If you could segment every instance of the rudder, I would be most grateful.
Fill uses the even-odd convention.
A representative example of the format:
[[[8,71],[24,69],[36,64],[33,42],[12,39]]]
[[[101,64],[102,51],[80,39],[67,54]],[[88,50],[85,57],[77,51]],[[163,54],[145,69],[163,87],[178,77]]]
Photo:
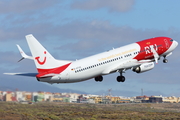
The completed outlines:
[[[40,74],[42,70],[44,72],[49,70],[55,68],[59,67],[68,63],[70,63],[70,61],[57,60],[43,47],[35,37],[31,34],[30,35],[26,35],[26,39],[32,55],[36,66],[38,70],[38,71]]]

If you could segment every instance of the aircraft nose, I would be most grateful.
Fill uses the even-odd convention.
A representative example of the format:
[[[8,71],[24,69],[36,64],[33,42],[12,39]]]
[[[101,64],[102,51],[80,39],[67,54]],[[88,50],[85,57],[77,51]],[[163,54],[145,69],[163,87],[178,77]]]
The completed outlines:
[[[173,46],[175,49],[178,45],[178,42],[177,41],[173,41]]]

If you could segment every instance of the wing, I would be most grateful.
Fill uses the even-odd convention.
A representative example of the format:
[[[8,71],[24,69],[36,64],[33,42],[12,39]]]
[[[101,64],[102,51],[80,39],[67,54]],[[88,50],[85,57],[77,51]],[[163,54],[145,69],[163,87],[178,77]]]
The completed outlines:
[[[142,65],[143,64],[152,62],[155,60],[149,60],[151,59],[145,60],[141,60],[139,61],[135,59],[131,59],[133,60],[128,60],[120,63],[113,66],[111,66],[103,71],[102,74],[106,75],[107,74],[111,74],[109,73],[116,72],[123,71],[123,72],[129,69],[133,69],[137,67]]]
[[[143,64],[135,59],[131,59],[133,60],[128,60],[120,63],[113,66],[111,66],[106,69],[101,73],[105,75],[106,74],[107,74],[118,71],[124,71],[128,69],[131,69],[132,67],[142,65],[140,64]]]

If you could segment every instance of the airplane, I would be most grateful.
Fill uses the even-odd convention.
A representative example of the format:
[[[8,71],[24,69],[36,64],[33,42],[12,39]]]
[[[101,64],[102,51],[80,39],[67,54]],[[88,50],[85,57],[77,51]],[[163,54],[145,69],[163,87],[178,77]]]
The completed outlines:
[[[58,60],[53,57],[38,41],[32,34],[30,34],[25,36],[29,47],[32,54],[32,56],[28,56],[21,48],[18,44],[17,46],[22,57],[19,61],[26,59],[30,59],[34,60],[38,73],[3,73],[10,75],[17,75],[35,77],[38,81],[42,82],[46,82],[51,84],[56,83],[70,83],[79,82],[87,80],[94,78],[97,83],[103,81],[103,76],[116,72],[119,72],[120,76],[117,76],[117,82],[124,82],[125,78],[122,74],[127,70],[131,70],[137,73],[142,73],[153,69],[155,65],[162,56],[164,58],[162,62],[166,63],[169,61],[165,58],[171,55],[173,50],[178,46],[178,42],[168,37],[156,37],[144,40],[114,49],[98,54],[92,56],[77,60],[73,61],[62,60]]]

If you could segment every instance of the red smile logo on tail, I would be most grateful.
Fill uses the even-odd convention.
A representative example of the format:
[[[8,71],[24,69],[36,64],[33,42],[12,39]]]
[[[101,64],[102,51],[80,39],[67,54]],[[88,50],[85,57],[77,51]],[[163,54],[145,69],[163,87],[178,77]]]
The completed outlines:
[[[45,63],[46,61],[46,57],[44,57],[44,59],[41,63],[40,59],[39,61],[40,57],[35,57],[35,58],[40,65],[46,64]],[[46,54],[46,51],[44,51],[44,54]]]

